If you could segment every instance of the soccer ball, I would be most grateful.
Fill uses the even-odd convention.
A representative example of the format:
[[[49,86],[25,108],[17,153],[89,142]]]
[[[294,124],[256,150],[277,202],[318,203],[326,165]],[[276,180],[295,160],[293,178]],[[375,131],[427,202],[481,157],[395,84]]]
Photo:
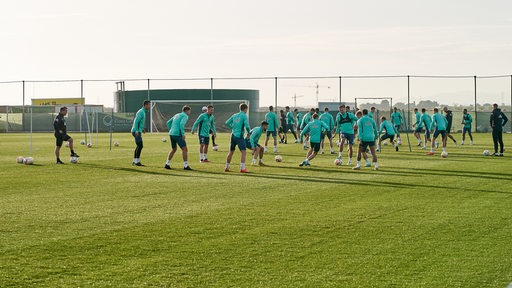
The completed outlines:
[[[334,160],[334,164],[337,166],[340,166],[342,162],[341,163],[341,159],[337,158]]]
[[[218,151],[219,149],[218,145],[214,146],[213,146],[212,150],[213,148],[213,151]]]
[[[282,160],[283,160],[281,155],[276,155],[274,158],[276,162],[282,162]]]
[[[114,146],[118,147],[119,146],[119,142],[117,141],[115,141],[114,144]]]
[[[23,156],[18,156],[16,160],[18,164],[23,164],[24,158]]]
[[[77,162],[78,164],[78,157],[76,157],[72,156],[70,159],[70,163],[76,164]]]
[[[32,157],[28,157],[23,159],[23,163],[27,165],[32,165],[34,161]]]
[[[69,147],[69,142],[65,142],[64,146],[67,147]]]
[[[90,148],[92,147],[92,143],[87,143],[87,147]]]
[[[484,156],[489,156],[490,155],[490,151],[488,150],[484,150],[483,153]]]
[[[402,141],[399,139],[397,142],[398,145],[402,145]]]
[[[81,145],[85,145],[86,144],[85,140],[81,140],[80,143]]]
[[[165,142],[163,143],[167,142],[167,139],[166,138],[162,138],[162,142]]]
[[[386,141],[384,143],[384,145],[388,146],[386,145],[390,144]]]
[[[443,158],[447,158],[448,157],[448,153],[445,151],[444,150],[441,154],[442,159]]]

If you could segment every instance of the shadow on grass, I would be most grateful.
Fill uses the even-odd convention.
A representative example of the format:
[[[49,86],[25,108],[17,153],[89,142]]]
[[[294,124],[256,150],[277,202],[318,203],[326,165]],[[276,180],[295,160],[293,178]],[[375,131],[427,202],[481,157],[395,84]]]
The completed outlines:
[[[198,177],[196,173],[194,176],[194,172],[198,172],[198,170],[186,171],[177,169],[167,170],[161,172],[148,169],[154,169],[157,167],[150,167],[146,166],[142,167],[125,167],[111,166],[95,164],[79,164],[82,166],[86,166],[92,168],[112,171],[116,171],[131,172],[154,175],[171,176],[187,177],[192,178]],[[207,178],[216,179],[218,178],[211,176],[212,177],[201,176],[203,178]],[[179,173],[173,173],[177,171]],[[163,166],[161,169],[164,170]]]
[[[347,185],[362,186],[369,188],[369,190],[373,190],[373,188],[380,187],[394,188],[401,189],[408,188],[412,189],[419,188],[433,189],[447,191],[457,191],[461,190],[460,187],[450,187],[436,180],[437,185],[433,184],[405,183],[399,183],[390,181],[374,180],[359,180],[336,178],[315,177],[303,175],[299,176],[287,174],[278,174],[274,173],[270,174],[263,174],[255,172],[251,172],[246,174],[232,173],[232,175],[241,177],[262,178],[268,179],[283,180],[283,179],[314,183]],[[332,170],[308,167],[309,168],[302,168],[286,167],[287,170],[292,169],[302,170],[306,169],[309,171],[332,172]],[[512,194],[512,192],[506,192],[493,190],[477,189],[471,189],[472,192],[493,193]],[[366,172],[361,170],[359,171],[346,171],[347,173],[362,174],[372,174],[381,173],[383,170]],[[197,171],[201,173],[222,175],[226,175],[225,172]],[[281,169],[280,167],[265,166],[268,168],[274,168]]]

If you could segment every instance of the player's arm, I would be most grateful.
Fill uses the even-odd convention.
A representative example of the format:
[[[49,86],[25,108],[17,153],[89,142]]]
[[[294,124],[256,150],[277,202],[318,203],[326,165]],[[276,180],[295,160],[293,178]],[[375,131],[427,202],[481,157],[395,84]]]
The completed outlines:
[[[191,134],[194,134],[194,132],[198,126],[199,124],[203,119],[202,120],[202,115],[200,115],[196,120],[193,125],[191,129]],[[200,134],[200,131],[199,132]]]
[[[216,136],[216,130],[214,118],[213,115],[211,121],[210,119],[211,123],[211,129],[213,133],[214,136]]]
[[[174,117],[171,117],[166,123],[166,125],[169,131],[171,129],[173,121],[174,121]]]
[[[504,127],[508,121],[508,119],[506,115],[502,112],[501,113],[503,120],[502,126]]]
[[[305,126],[301,131],[301,137],[302,137],[309,132],[309,124]]]
[[[244,118],[244,125],[247,133],[250,133],[251,129],[250,128],[250,124],[249,124],[247,115],[245,115]]]
[[[226,126],[228,126],[231,130],[233,127],[233,119],[234,115],[232,116],[225,122]]]

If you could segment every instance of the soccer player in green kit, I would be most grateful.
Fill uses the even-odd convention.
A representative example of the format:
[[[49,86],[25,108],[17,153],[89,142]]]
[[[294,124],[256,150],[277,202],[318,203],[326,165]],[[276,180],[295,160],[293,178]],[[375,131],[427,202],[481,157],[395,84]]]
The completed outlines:
[[[473,120],[471,115],[468,113],[467,109],[464,109],[463,112],[463,119],[461,124],[463,124],[463,132],[461,145],[465,145],[464,144],[466,133],[467,132],[469,136],[471,141],[471,145],[473,145],[473,139],[471,130]]]
[[[333,136],[334,124],[334,120],[327,107],[324,108],[324,113],[322,113],[319,117],[320,120],[326,124],[326,125],[330,128],[324,131],[321,137],[321,154],[324,154],[324,145],[325,135],[328,138],[330,146],[330,152],[331,154],[335,154],[333,147],[333,141],[332,143]]]
[[[430,137],[431,137],[430,133],[430,129],[432,121],[432,120],[431,116],[427,113],[425,108],[422,108],[422,112],[420,125],[423,125],[424,128],[425,126],[424,141],[422,149],[426,149],[427,142],[430,141]]]
[[[345,142],[349,143],[348,144],[349,159],[347,165],[351,165],[352,163],[353,150],[354,138],[354,125],[359,119],[353,114],[347,111],[345,105],[339,105],[339,112],[336,117],[336,121],[337,125],[336,133],[340,134],[341,140],[339,146],[339,154],[337,158],[340,159],[340,166],[342,163],[342,158],[343,150]]]
[[[377,131],[376,124],[374,120],[368,116],[368,110],[364,108],[362,112],[363,116],[357,121],[358,131],[358,135],[359,143],[358,152],[357,163],[353,170],[360,170],[360,163],[362,154],[369,147],[371,152],[375,170],[378,170],[378,161],[375,149],[375,141],[378,137]]]
[[[381,116],[381,123],[380,128],[378,134],[379,136],[385,130],[385,134],[379,138],[378,144],[377,151],[381,151],[381,142],[386,140],[388,139],[392,142],[395,149],[397,151],[399,150],[398,146],[394,138],[397,133],[396,127],[393,125],[388,121],[387,121],[385,116]]]
[[[401,113],[400,112],[396,107],[393,108],[394,112],[391,115],[390,120],[391,122],[395,127],[397,131],[397,141],[400,141],[400,137],[399,130],[403,122],[403,118]]]
[[[136,146],[134,153],[134,159],[132,165],[139,166],[144,166],[140,161],[140,157],[143,146],[142,133],[145,133],[145,117],[150,108],[151,103],[148,99],[143,102],[143,108],[139,109],[134,120],[131,132],[135,140]]]
[[[250,126],[248,120],[247,113],[248,109],[248,105],[243,103],[239,105],[240,112],[232,115],[226,122],[226,124],[232,131],[231,135],[231,139],[230,150],[227,156],[226,160],[225,173],[230,171],[229,167],[236,147],[237,145],[241,153],[240,173],[247,173],[248,172],[245,166],[246,154],[246,144],[244,135],[245,131],[250,134]]]
[[[302,133],[302,132],[307,125],[308,123],[312,121],[312,116],[315,112],[315,109],[311,107],[310,111],[305,114],[302,120],[301,125],[301,139],[305,138],[303,142],[303,146],[304,150],[307,150],[308,148],[307,143],[309,139],[309,133]]]
[[[304,134],[309,133],[310,145],[311,146],[306,156],[306,158],[303,162],[298,165],[302,167],[303,165],[310,166],[310,160],[314,159],[320,149],[320,145],[322,133],[322,130],[325,129],[325,130],[329,129],[328,125],[323,122],[324,121],[319,120],[319,115],[315,113],[312,115],[313,120],[308,123],[304,128],[301,133],[301,135],[306,135]]]
[[[186,145],[185,138],[185,126],[188,120],[191,110],[190,106],[183,106],[181,113],[175,114],[172,118],[168,120],[166,124],[169,129],[169,133],[171,141],[171,145],[172,149],[169,153],[164,169],[171,169],[170,163],[177,149],[178,144],[182,150],[182,154],[184,163],[184,170],[192,170],[188,163],[188,149]]]
[[[269,136],[272,135],[274,143],[274,153],[277,153],[277,132],[279,125],[278,116],[274,113],[273,109],[274,110],[273,106],[269,106],[269,111],[265,116],[265,120],[268,124],[268,128],[266,132],[266,138],[264,148],[264,152],[268,151],[267,147],[269,139]]]
[[[416,120],[412,127],[415,128],[414,132],[414,136],[415,136],[418,142],[418,145],[416,146],[421,146],[422,144],[422,142],[420,134],[421,133],[423,128],[421,118],[421,113],[419,113],[418,108],[414,108],[415,118]]]
[[[214,122],[214,115],[213,117],[214,108],[212,105],[208,105],[205,113],[200,114],[194,123],[191,130],[192,136],[197,127],[198,129],[200,148],[200,162],[205,163],[210,162],[207,157],[209,142],[210,130],[213,136],[216,136],[216,130]]]
[[[295,129],[295,116],[293,112],[291,111],[289,106],[287,106],[285,107],[286,115],[286,122],[287,126],[285,129],[285,133],[290,130],[295,139],[295,143],[297,143],[299,142]]]
[[[431,141],[431,148],[429,153],[428,151],[428,155],[434,155],[434,150],[435,142],[436,138],[440,135],[442,136],[442,142],[443,152],[446,152],[446,147],[447,135],[446,131],[448,123],[445,116],[439,113],[439,109],[438,108],[434,108],[434,113],[432,117],[432,122],[430,127],[431,133],[433,133]],[[435,133],[434,131],[435,128]]]
[[[260,126],[254,128],[249,132],[250,137],[246,142],[247,148],[252,149],[253,158],[252,162],[252,166],[256,164],[259,156],[259,163],[257,163],[261,166],[265,166],[262,160],[264,152],[262,147],[258,143],[259,140],[261,136],[266,130],[268,128],[268,124],[266,121],[262,121]]]

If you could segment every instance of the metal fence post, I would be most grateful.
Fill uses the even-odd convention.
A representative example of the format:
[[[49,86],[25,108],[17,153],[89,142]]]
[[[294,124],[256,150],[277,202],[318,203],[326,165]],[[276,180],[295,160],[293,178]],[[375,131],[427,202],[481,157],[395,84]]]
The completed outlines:
[[[477,105],[477,76],[474,76],[474,101],[475,109],[474,107],[475,119],[475,132],[478,132],[478,122]]]

